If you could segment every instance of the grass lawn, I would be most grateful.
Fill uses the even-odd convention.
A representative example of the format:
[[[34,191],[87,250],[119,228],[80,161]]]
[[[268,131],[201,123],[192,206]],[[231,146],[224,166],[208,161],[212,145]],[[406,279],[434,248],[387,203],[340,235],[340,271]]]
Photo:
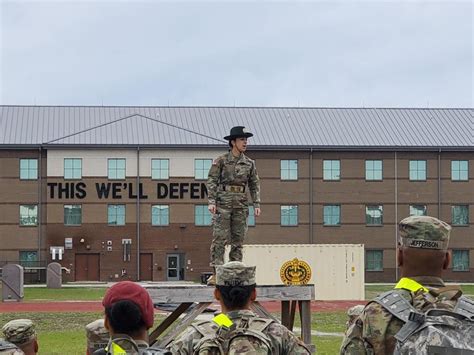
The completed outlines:
[[[24,287],[24,301],[48,300],[61,301],[71,300],[82,301],[101,301],[105,293],[106,288],[87,288],[77,287],[73,288],[49,289],[45,287]]]

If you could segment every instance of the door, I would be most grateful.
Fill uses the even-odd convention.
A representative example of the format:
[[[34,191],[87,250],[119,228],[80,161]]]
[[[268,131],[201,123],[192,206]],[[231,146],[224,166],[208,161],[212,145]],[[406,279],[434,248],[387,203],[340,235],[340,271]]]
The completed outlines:
[[[176,281],[180,280],[179,265],[180,267],[180,255],[178,254],[168,254],[167,257],[167,280],[170,281]]]
[[[140,280],[143,281],[152,281],[153,279],[153,254],[151,253],[141,253],[140,256]]]
[[[100,281],[99,266],[100,259],[99,254],[76,254],[75,259],[75,281]]]

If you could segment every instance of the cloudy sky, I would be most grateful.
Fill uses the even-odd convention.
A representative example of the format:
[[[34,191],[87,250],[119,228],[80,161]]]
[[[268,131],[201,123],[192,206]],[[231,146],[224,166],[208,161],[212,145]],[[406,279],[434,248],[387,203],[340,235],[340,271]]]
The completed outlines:
[[[1,0],[0,104],[75,105],[111,105],[292,106],[388,107],[473,107],[473,2],[469,0],[457,1],[343,1],[281,2],[121,1],[15,1]]]

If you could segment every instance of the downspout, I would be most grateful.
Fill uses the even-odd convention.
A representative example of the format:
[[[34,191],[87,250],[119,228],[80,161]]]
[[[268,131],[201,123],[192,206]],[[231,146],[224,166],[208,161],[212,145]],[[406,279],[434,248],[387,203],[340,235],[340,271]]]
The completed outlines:
[[[314,240],[313,229],[313,221],[314,215],[313,217],[314,212],[313,207],[313,148],[310,148],[309,167],[309,204],[310,202],[309,211],[309,235],[309,244],[313,244]]]
[[[394,169],[395,197],[395,255],[395,263],[396,278],[395,282],[398,281],[399,277],[398,262],[397,258],[398,236],[398,182],[397,157],[397,153],[395,150],[394,156],[395,164]]]
[[[41,261],[41,254],[42,222],[42,148],[41,146],[38,148],[39,152],[38,177],[39,178],[38,183],[38,228],[37,235],[38,239],[37,243],[38,251],[38,265],[36,266],[39,266]],[[40,281],[40,273],[38,273],[38,281]]]
[[[441,213],[441,162],[440,158],[441,154],[441,147],[438,151],[438,216],[437,214],[438,219],[440,219]]]
[[[136,179],[137,187],[136,210],[136,216],[137,236],[137,281],[140,281],[140,169],[140,149],[138,145],[137,147],[137,174]]]

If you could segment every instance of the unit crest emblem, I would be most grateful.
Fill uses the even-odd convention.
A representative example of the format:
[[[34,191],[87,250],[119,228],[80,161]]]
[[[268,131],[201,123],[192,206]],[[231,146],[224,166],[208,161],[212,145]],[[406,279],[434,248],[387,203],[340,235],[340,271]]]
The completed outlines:
[[[304,261],[297,258],[295,258],[286,262],[281,266],[280,273],[280,277],[283,283],[287,285],[305,285],[310,281],[312,273],[309,264]]]

